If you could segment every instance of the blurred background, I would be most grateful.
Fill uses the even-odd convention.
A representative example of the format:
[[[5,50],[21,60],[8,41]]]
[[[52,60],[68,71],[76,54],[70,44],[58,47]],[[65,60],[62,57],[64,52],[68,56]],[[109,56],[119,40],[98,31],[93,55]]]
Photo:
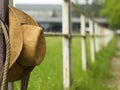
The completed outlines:
[[[15,0],[14,3],[14,5],[18,8],[22,9],[23,10],[33,17],[34,19],[38,21],[39,24],[43,27],[46,32],[50,32],[52,31],[56,32],[60,32],[62,31],[61,27],[62,29],[61,20],[62,22],[61,16],[62,18],[62,0],[48,0],[50,1],[44,0],[29,0],[29,2],[22,0]],[[78,5],[80,9],[90,16],[94,18],[94,20],[98,22],[100,24],[106,27],[109,27],[113,29],[119,29],[120,27],[120,17],[120,13],[118,12],[120,8],[120,0],[71,0]],[[74,28],[73,32],[79,32],[80,25],[79,21],[80,16],[79,13],[76,12],[74,8],[72,8],[72,13],[73,19],[72,17],[73,28]]]
[[[82,64],[81,56],[82,56],[80,51],[82,50],[81,45],[81,38],[77,37],[75,37],[72,41],[72,74],[72,89],[69,90],[119,90],[117,89],[109,89],[109,87],[106,87],[106,80],[112,77],[111,72],[111,68],[110,66],[111,60],[115,52],[117,43],[115,36],[111,41],[107,46],[108,47],[102,47],[100,51],[95,53],[96,55],[95,61],[96,59],[96,61],[93,65],[90,60],[90,48],[92,45],[90,44],[91,40],[91,37],[87,37],[87,42],[86,46],[88,51],[88,60],[87,65],[88,63],[88,68],[86,72],[82,72],[81,62]],[[40,66],[36,67],[32,73],[31,74],[30,83],[28,87],[29,89],[27,90],[63,90],[63,70],[62,72],[63,63],[62,59],[63,57],[62,48],[63,46],[61,37],[46,37],[47,47],[46,56],[44,61]],[[81,28],[80,19],[80,12],[84,12],[87,17],[92,17],[96,22],[100,24],[100,26],[104,26],[113,30],[119,30],[120,26],[120,0],[72,0],[77,6],[80,11],[79,13],[76,9],[75,6],[72,6],[72,12],[71,10],[72,16],[72,32],[77,33],[79,33]],[[24,11],[34,18],[39,24],[41,26],[44,28],[44,32],[62,32],[62,6],[63,0],[29,0],[29,3],[28,0],[14,0],[14,6]],[[94,41],[102,46],[100,43],[106,42],[106,39],[95,37],[96,41]],[[87,33],[89,33],[89,29],[88,18],[86,21]],[[19,90],[19,87],[17,83],[15,89],[15,90]],[[99,31],[99,28],[95,29]],[[112,37],[111,33],[109,36]],[[106,31],[106,28],[103,30]],[[106,38],[108,37],[103,37]]]

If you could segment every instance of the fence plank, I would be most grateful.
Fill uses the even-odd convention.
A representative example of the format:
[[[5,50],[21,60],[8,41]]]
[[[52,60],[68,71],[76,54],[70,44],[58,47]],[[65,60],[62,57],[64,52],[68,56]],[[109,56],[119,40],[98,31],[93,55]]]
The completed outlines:
[[[99,44],[99,37],[95,37],[95,50],[97,53],[100,49]],[[98,26],[99,25],[95,23],[95,35],[98,35],[98,30],[99,30]]]
[[[82,60],[82,67],[83,71],[86,71],[87,67],[87,52],[86,39],[86,18],[82,13],[81,18],[81,34],[85,36],[81,38],[81,44],[82,54],[81,52],[82,56],[81,54]]]
[[[63,1],[62,14],[62,26],[63,24],[62,32],[63,34],[67,34],[70,36],[68,37],[63,37],[63,85],[64,89],[69,89],[70,88],[71,80],[71,25],[72,27],[71,20],[71,1],[69,0],[65,0]]]
[[[7,88],[6,84],[6,80],[5,78],[5,83],[3,83],[3,74],[2,76],[3,70],[3,66],[4,68],[3,62],[6,62],[4,61],[5,57],[5,42],[3,33],[2,33],[0,29],[0,45],[1,43],[0,48],[0,89],[2,90]],[[8,0],[0,0],[0,17],[7,25],[8,23]],[[6,73],[4,76],[5,77],[7,77]]]
[[[9,0],[9,5],[13,6],[13,0]]]
[[[0,0],[0,15],[1,19],[7,23],[8,25],[8,4],[9,0]]]
[[[14,83],[10,82],[8,84],[8,90],[14,90]]]
[[[104,40],[104,36],[103,35],[100,39],[100,48],[103,48],[104,46],[104,42],[105,44]],[[100,35],[101,35],[105,34],[103,32],[103,27],[100,26],[99,29],[100,27],[100,32],[99,30]]]
[[[90,52],[91,60],[94,64],[95,60],[95,48],[94,35],[94,22],[90,19],[89,18],[89,23],[90,35],[92,35],[92,37],[90,37]]]

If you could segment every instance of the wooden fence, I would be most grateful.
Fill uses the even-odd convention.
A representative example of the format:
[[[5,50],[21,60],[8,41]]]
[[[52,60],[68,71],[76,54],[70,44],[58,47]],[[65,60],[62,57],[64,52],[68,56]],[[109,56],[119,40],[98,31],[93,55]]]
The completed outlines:
[[[72,53],[71,51],[72,47],[71,49],[72,38],[76,37],[80,37],[81,39],[81,53],[82,67],[83,71],[86,71],[87,69],[87,60],[88,62],[87,55],[87,48],[86,41],[87,37],[90,37],[90,46],[91,62],[95,63],[95,54],[97,51],[98,53],[101,48],[106,46],[113,36],[115,34],[110,30],[101,26],[90,17],[85,14],[85,13],[80,10],[77,5],[69,0],[63,0],[62,9],[62,33],[49,33],[45,32],[45,36],[48,37],[63,37],[63,85],[64,89],[69,89],[71,85],[71,74],[72,76],[71,69],[71,60],[72,62],[71,53]],[[71,9],[72,5],[80,15],[80,22],[81,26],[80,31],[82,33],[73,34],[72,31],[72,20],[71,22],[72,16]],[[86,23],[87,19],[89,23],[89,34],[86,33]],[[10,85],[12,86],[11,83]],[[14,89],[9,89],[12,90]]]
[[[87,60],[88,62],[87,55],[87,48],[86,41],[87,37],[90,37],[90,50],[91,62],[95,63],[95,54],[97,51],[98,53],[101,48],[106,46],[113,36],[115,34],[112,32],[113,31],[101,26],[90,17],[88,16],[82,11],[80,9],[77,5],[69,0],[63,0],[62,11],[62,33],[45,33],[45,36],[48,37],[55,37],[60,36],[58,37],[63,37],[63,85],[64,89],[69,89],[71,85],[71,75],[72,77],[71,68],[71,63],[72,59],[71,56],[72,50],[71,46],[72,38],[75,37],[80,37],[81,39],[81,53],[82,67],[83,71],[86,71],[87,69]],[[80,13],[80,22],[81,26],[80,31],[82,33],[74,34],[72,32],[72,20],[71,22],[72,17],[71,8],[73,6],[75,8],[78,13]],[[86,33],[86,23],[88,19],[89,25],[89,34]]]

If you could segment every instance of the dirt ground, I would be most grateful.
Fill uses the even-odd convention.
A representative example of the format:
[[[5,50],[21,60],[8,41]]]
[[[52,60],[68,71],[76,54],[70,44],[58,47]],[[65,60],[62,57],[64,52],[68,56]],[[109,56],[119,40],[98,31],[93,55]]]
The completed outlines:
[[[111,67],[112,65],[112,72],[113,76],[114,76],[112,80],[107,81],[107,83],[108,87],[115,88],[112,90],[120,90],[120,36],[116,39],[118,39],[117,48],[115,57],[112,58]]]

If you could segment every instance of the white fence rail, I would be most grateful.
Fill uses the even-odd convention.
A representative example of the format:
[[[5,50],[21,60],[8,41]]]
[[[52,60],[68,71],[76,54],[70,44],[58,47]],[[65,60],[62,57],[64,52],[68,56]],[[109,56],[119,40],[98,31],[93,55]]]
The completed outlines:
[[[45,36],[48,37],[63,37],[63,88],[65,89],[69,89],[71,85],[71,79],[72,81],[71,74],[72,76],[71,69],[71,60],[72,62],[71,53],[72,50],[71,46],[72,38],[75,37],[80,37],[81,39],[81,44],[82,50],[81,49],[82,58],[81,56],[82,61],[82,65],[81,65],[83,70],[86,71],[87,67],[87,51],[86,38],[89,37],[90,37],[90,46],[91,62],[95,63],[95,53],[99,51],[102,47],[106,46],[113,36],[115,34],[110,30],[101,26],[97,23],[91,18],[84,14],[77,6],[78,5],[76,5],[69,0],[63,0],[62,11],[62,33],[47,33],[46,31]],[[81,29],[80,27],[81,33],[75,34],[72,33],[72,25],[71,18],[72,20],[71,11],[71,6],[73,5],[75,7],[78,12],[79,14],[80,12],[80,17]],[[90,20],[89,21],[89,27],[90,35],[86,34],[86,19]]]

